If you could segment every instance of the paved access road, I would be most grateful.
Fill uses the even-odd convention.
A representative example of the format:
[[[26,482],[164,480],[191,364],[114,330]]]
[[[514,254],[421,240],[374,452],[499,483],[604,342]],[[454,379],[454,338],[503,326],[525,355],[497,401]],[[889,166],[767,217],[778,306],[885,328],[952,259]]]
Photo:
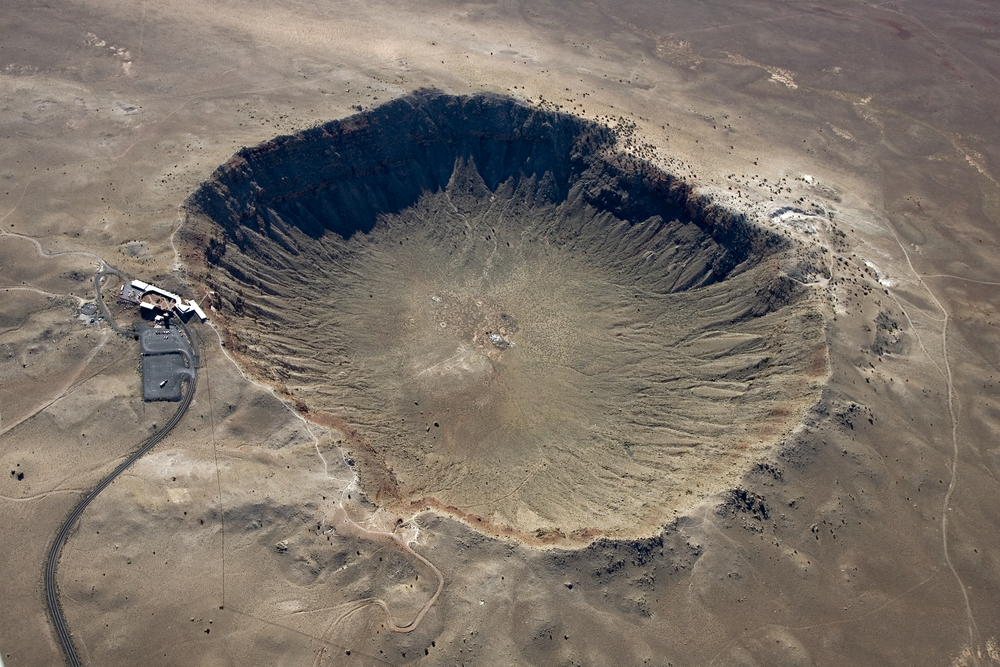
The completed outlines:
[[[56,631],[63,646],[67,661],[72,667],[80,667],[81,663],[63,615],[56,585],[56,570],[62,549],[70,531],[89,504],[123,472],[165,438],[183,417],[192,400],[196,386],[199,351],[197,341],[189,327],[181,321],[181,325],[194,351],[192,375],[188,382],[187,389],[175,413],[163,428],[146,440],[91,491],[85,495],[67,518],[57,534],[49,551],[44,578],[47,605]],[[119,333],[135,336],[135,332],[118,326],[110,315],[101,295],[100,280],[105,275],[112,274],[126,278],[114,269],[105,268],[95,276],[97,299],[106,321]]]

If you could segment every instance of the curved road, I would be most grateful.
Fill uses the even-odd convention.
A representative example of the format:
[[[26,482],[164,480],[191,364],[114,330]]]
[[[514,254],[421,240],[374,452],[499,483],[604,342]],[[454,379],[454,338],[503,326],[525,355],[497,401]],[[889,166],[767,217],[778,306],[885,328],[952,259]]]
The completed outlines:
[[[165,438],[183,417],[191,402],[195,391],[199,350],[197,342],[188,326],[178,318],[194,352],[192,376],[188,381],[187,389],[175,413],[164,427],[145,441],[90,492],[85,496],[69,515],[57,534],[49,551],[44,578],[47,605],[56,631],[62,643],[68,663],[73,667],[80,667],[81,663],[76,651],[60,605],[56,583],[56,570],[62,549],[70,531],[89,504],[123,472]],[[95,276],[97,298],[102,314],[116,332],[136,337],[136,331],[119,327],[109,313],[101,295],[100,284],[102,276],[111,274],[126,278],[115,269],[105,268]]]
[[[127,329],[119,326],[111,315],[103,299],[101,288],[101,279],[106,275],[115,275],[129,283],[129,278],[117,270],[105,265],[94,277],[94,281],[96,297],[97,302],[102,315],[106,322],[111,326],[113,330],[121,334],[127,335],[137,339],[139,334],[133,329]]]

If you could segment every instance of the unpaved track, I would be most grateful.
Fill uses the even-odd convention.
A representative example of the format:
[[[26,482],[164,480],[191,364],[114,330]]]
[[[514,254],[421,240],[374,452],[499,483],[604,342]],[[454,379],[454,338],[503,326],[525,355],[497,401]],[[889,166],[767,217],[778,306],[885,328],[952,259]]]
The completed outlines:
[[[72,528],[91,502],[121,474],[168,435],[183,417],[193,398],[197,382],[197,369],[199,353],[198,343],[189,327],[181,321],[182,327],[194,351],[194,375],[188,382],[187,389],[175,413],[164,427],[146,440],[91,491],[85,495],[63,523],[50,548],[45,569],[44,581],[47,607],[67,658],[67,663],[74,667],[78,667],[82,664],[73,644],[71,635],[62,612],[56,585],[56,570],[62,549]],[[95,276],[97,299],[106,321],[119,333],[135,337],[135,332],[119,327],[111,317],[102,299],[100,288],[101,277],[108,274],[121,275],[116,270],[105,268]]]

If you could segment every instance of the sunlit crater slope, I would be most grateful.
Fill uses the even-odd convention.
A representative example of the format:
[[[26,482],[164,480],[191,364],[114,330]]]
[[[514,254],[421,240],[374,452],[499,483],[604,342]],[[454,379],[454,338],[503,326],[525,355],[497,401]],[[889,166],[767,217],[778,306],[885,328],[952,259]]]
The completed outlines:
[[[653,533],[691,505],[738,482],[747,467],[787,434],[816,399],[827,368],[822,318],[812,294],[779,271],[780,258],[791,250],[784,240],[694,193],[686,183],[616,151],[613,132],[603,126],[492,95],[457,97],[423,91],[358,115],[242,150],[190,197],[181,235],[190,278],[208,289],[231,349],[248,372],[272,385],[307,417],[344,432],[343,449],[367,496],[384,508],[404,515],[428,506],[449,512],[487,533],[512,536],[530,544],[583,544],[601,535],[621,537]]]

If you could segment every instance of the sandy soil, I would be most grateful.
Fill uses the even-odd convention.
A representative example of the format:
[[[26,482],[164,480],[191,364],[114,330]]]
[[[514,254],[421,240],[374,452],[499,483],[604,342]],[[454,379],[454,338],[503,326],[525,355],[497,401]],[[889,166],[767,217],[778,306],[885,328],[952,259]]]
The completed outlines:
[[[651,537],[568,550],[538,549],[488,537],[433,512],[397,517],[363,500],[336,444],[346,433],[310,423],[239,371],[209,325],[200,326],[204,365],[194,405],[175,433],[93,503],[68,543],[58,572],[67,618],[87,664],[906,664],[988,664],[1000,662],[1000,591],[996,357],[998,170],[996,41],[1000,16],[987,4],[918,2],[895,5],[770,3],[465,4],[171,2],[169,6],[69,0],[43,6],[15,1],[4,13],[0,43],[0,295],[0,460],[0,523],[4,535],[0,654],[7,666],[57,664],[61,655],[43,606],[42,569],[48,543],[77,498],[171,412],[173,406],[141,403],[136,345],[79,313],[100,260],[181,293],[189,287],[173,242],[183,199],[238,148],[348,114],[425,86],[461,94],[487,90],[627,127],[625,147],[758,214],[763,224],[825,256],[831,277],[801,275],[824,303],[830,379],[793,434],[758,460],[735,488],[711,497]],[[786,216],[786,206],[823,214]],[[398,630],[425,612],[411,633]]]

